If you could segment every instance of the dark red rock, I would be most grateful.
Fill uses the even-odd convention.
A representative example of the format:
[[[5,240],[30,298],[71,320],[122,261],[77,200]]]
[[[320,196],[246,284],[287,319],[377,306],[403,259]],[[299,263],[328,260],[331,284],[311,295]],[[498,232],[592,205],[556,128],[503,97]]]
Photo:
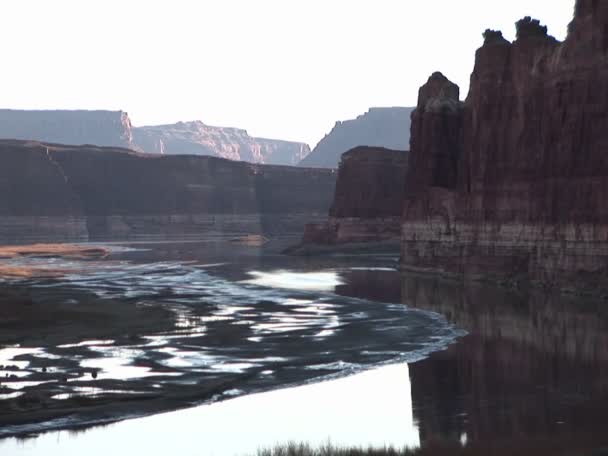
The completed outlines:
[[[455,188],[457,176],[457,166],[461,153],[461,136],[463,104],[459,100],[459,88],[439,72],[432,74],[427,83],[420,88],[417,108],[412,114],[411,137],[411,147],[416,152],[410,155],[410,165],[407,176],[407,192],[413,195],[430,187]]]
[[[408,152],[374,147],[357,147],[343,154],[339,168],[334,199],[330,212],[330,217],[341,218],[353,217],[365,219],[400,216],[402,211],[403,194],[405,189],[404,180],[407,168]]]
[[[275,234],[289,232],[301,232],[306,222],[324,218],[329,208],[335,185],[335,173],[329,170],[251,164],[212,157],[184,156],[165,156],[139,153],[124,149],[89,146],[66,146],[24,141],[0,141],[0,242],[28,239],[94,239],[114,237],[153,236],[201,236],[211,233]]]
[[[408,152],[372,147],[358,147],[343,154],[338,173],[334,200],[329,213],[329,220],[324,223],[307,225],[303,239],[303,244],[333,244],[376,241],[400,238],[400,222],[405,188],[404,181],[407,168]]]
[[[591,0],[579,0],[566,40],[561,44],[537,21],[527,17],[517,23],[517,39],[511,44],[494,31],[486,31],[484,45],[478,50],[469,93],[462,109],[434,111],[425,108],[446,100],[441,84],[452,87],[435,74],[421,91],[419,106],[413,117],[411,159],[404,216],[402,259],[405,268],[437,270],[474,277],[495,277],[530,280],[561,287],[588,288],[606,287],[608,276],[608,204],[604,201],[608,190],[608,84],[608,3]]]

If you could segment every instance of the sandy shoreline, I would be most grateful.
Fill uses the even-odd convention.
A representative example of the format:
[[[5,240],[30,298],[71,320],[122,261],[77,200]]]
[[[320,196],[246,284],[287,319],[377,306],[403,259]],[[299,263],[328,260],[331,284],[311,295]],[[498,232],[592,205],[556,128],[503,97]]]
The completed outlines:
[[[16,264],[10,264],[9,260],[16,260],[24,258],[38,258],[43,259],[56,258],[73,259],[80,260],[105,258],[109,253],[109,250],[105,248],[92,246],[85,246],[70,244],[31,244],[33,245],[4,246],[0,246],[0,278],[47,278],[58,277],[64,274],[66,271],[60,269],[28,265]]]

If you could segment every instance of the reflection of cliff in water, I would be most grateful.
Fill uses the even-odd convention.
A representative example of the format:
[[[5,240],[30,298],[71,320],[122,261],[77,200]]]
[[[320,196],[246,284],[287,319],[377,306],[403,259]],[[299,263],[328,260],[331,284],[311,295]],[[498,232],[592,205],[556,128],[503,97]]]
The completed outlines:
[[[597,439],[604,438],[601,430],[608,416],[608,311],[605,302],[583,301],[561,296],[548,297],[539,293],[525,296],[486,286],[471,286],[404,275],[402,279],[402,299],[405,304],[442,313],[452,322],[469,331],[469,335],[446,351],[434,354],[430,359],[410,366],[414,412],[418,421],[423,442],[440,440],[465,441],[476,444],[525,441],[536,439],[552,441],[553,436],[580,436],[583,432]]]

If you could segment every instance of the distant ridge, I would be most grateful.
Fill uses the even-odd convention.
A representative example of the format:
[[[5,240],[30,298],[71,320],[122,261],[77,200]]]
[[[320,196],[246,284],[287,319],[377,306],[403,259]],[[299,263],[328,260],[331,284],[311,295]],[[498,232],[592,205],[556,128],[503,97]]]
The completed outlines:
[[[337,122],[329,134],[324,137],[309,155],[300,162],[298,166],[332,168],[338,168],[341,154],[358,146],[381,147],[396,150],[409,150],[410,128],[410,117],[414,107],[386,107],[384,108],[370,108],[366,113],[359,116],[355,119]]]
[[[61,144],[76,145],[89,144],[101,146],[130,148],[137,149],[133,141],[132,128],[131,122],[127,113],[122,111],[96,110],[24,110],[0,109],[0,139],[33,140]]]
[[[82,145],[87,144],[105,147],[118,147],[151,153],[157,153],[171,155],[203,155],[261,164],[284,165],[296,165],[310,153],[310,147],[303,143],[271,139],[250,137],[246,130],[238,128],[209,126],[200,121],[183,122],[167,125],[134,127],[127,113],[122,111],[92,110],[22,110],[0,109],[0,139],[10,139],[45,142],[68,145]]]
[[[273,139],[251,137],[246,130],[238,128],[209,126],[201,121],[189,121],[166,125],[138,127],[133,130],[135,141],[138,146],[147,152],[171,155],[182,154],[215,156],[235,160],[264,164],[287,165],[296,165],[310,153],[310,148],[307,144]]]

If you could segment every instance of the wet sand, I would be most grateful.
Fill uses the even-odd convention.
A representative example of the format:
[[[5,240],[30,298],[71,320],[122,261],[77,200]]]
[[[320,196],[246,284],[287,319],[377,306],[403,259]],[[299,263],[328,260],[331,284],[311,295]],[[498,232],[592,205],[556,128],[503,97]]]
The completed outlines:
[[[30,265],[19,260],[26,258],[33,259],[52,258],[79,259],[79,260],[90,259],[96,259],[106,257],[109,253],[108,249],[100,247],[68,244],[33,244],[31,245],[22,245],[0,246],[0,278],[47,278],[58,277],[68,272],[68,271],[50,267]]]

